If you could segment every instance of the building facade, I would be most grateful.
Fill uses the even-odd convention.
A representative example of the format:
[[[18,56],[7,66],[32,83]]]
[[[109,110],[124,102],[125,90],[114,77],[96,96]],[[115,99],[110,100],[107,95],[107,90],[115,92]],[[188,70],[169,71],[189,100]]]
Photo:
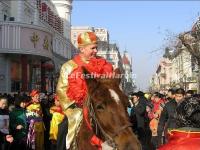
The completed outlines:
[[[178,85],[178,86],[183,88],[186,90],[190,90],[197,91],[197,72],[197,66],[194,61],[194,60],[191,55],[186,49],[186,48],[182,46],[182,47],[175,52],[174,57],[172,60],[172,66],[173,72],[172,81],[172,85],[174,86]]]
[[[173,74],[172,69],[172,63],[170,59],[168,58],[163,57],[160,61],[157,68],[156,72],[157,73],[153,76],[152,81],[154,81],[154,91],[158,91],[165,92],[170,88],[172,81]]]
[[[123,88],[127,95],[134,91],[135,89],[135,81],[136,77],[133,73],[132,70],[133,65],[132,67],[132,59],[126,50],[125,50],[122,58],[123,70],[124,68]]]
[[[186,90],[190,90],[197,91],[197,66],[194,61],[194,60],[191,55],[186,49],[186,48],[182,46],[178,48],[171,54],[170,60],[169,58],[162,58],[157,68],[156,72],[157,73],[153,75],[151,82],[151,87],[153,91],[165,91],[169,89],[170,88],[180,88],[180,87]]]
[[[71,12],[71,1],[54,1],[34,0],[36,1],[28,0],[26,1],[1,1],[0,4],[0,70],[0,92],[4,92],[29,91],[34,88],[43,91],[53,92],[55,90],[56,80],[62,63],[71,58],[71,45],[69,33],[70,29],[69,25]],[[61,13],[59,12],[59,8],[63,8]]]

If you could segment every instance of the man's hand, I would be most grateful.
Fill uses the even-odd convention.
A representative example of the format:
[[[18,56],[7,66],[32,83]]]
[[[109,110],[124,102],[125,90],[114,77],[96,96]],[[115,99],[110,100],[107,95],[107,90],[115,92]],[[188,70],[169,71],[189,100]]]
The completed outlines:
[[[24,127],[21,125],[19,125],[15,128],[18,130],[22,129]]]
[[[6,140],[7,142],[12,143],[14,139],[13,139],[12,135],[6,135]]]
[[[152,109],[148,106],[146,106],[146,112],[150,112],[151,110]]]

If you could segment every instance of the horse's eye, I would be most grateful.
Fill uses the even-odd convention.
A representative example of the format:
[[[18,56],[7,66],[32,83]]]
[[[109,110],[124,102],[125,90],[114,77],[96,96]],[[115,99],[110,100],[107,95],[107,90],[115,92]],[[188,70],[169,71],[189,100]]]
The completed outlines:
[[[96,107],[97,110],[104,110],[104,108],[103,104],[97,104]]]

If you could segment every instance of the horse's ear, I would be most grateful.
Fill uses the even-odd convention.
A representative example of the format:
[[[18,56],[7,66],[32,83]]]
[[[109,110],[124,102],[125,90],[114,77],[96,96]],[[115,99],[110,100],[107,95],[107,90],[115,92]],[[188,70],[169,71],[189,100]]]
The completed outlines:
[[[116,68],[114,71],[114,78],[115,82],[119,85],[120,84],[122,75],[121,72],[119,68]]]
[[[98,82],[97,81],[93,75],[91,75],[89,71],[84,67],[82,67],[83,74],[88,88],[89,92],[91,92],[93,88],[94,89],[96,87]]]

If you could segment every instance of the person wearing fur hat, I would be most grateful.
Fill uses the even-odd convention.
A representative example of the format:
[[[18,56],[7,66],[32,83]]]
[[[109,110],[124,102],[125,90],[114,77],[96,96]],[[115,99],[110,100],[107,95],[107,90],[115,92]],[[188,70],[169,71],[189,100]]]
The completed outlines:
[[[108,62],[103,58],[97,56],[97,37],[94,32],[84,32],[79,35],[77,40],[79,49],[80,51],[78,55],[77,55],[72,59],[62,65],[58,82],[56,92],[62,108],[64,112],[68,119],[68,133],[66,139],[66,148],[69,149],[75,135],[75,132],[82,119],[82,108],[83,104],[86,99],[87,95],[87,88],[86,83],[84,77],[83,79],[82,67],[86,68],[91,74],[99,75],[99,76],[103,74],[104,75],[112,74],[113,73],[113,69],[112,64]]]
[[[198,98],[191,97],[189,98],[188,98],[182,102],[181,102],[179,106],[177,107],[175,116],[176,120],[176,123],[178,128],[173,130],[169,131],[169,139],[168,143],[160,147],[158,150],[200,150],[200,99]]]
[[[27,111],[27,117],[29,121],[29,130],[27,139],[28,143],[29,146],[33,149],[40,150],[44,150],[44,130],[43,115],[42,110],[39,99],[39,91],[35,90],[32,90],[30,94],[31,98],[31,103],[26,107]]]

